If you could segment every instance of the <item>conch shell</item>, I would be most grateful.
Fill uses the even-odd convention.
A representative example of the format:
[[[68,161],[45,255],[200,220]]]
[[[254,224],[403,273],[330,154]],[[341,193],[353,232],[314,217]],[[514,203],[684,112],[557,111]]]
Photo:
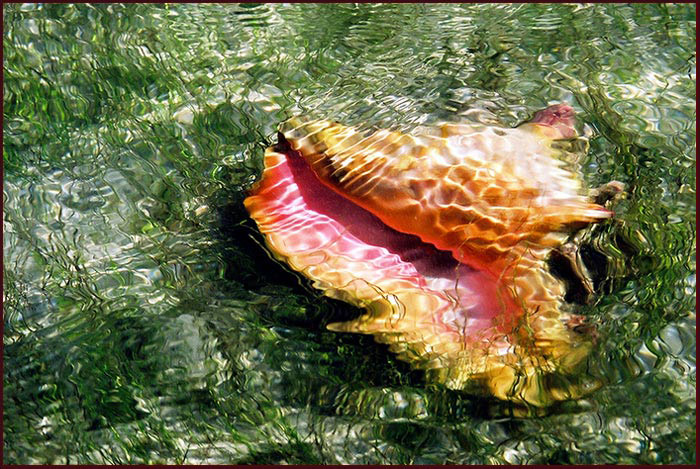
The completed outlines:
[[[263,174],[244,203],[274,255],[308,278],[326,295],[367,310],[359,319],[327,326],[333,330],[371,334],[412,365],[427,370],[428,377],[454,389],[484,389],[498,398],[541,406],[582,394],[575,386],[551,388],[542,383],[550,373],[568,373],[587,356],[592,342],[566,326],[567,314],[562,310],[564,291],[562,283],[547,271],[546,258],[551,250],[561,245],[572,230],[613,215],[583,195],[580,180],[564,167],[565,151],[555,141],[575,137],[573,109],[566,105],[555,105],[537,113],[532,121],[513,128],[448,123],[410,135],[383,130],[367,133],[329,121],[306,121],[296,118],[283,124],[277,146],[266,149]]]

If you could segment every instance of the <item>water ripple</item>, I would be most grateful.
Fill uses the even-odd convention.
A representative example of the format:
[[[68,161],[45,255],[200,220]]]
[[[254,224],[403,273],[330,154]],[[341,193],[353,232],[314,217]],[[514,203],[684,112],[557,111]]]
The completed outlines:
[[[462,464],[695,464],[695,276],[696,160],[695,5],[681,4],[7,4],[3,11],[3,161],[4,462],[8,463],[71,464],[169,463]],[[581,256],[594,281],[597,295],[592,304],[572,307],[595,325],[598,337],[584,379],[602,386],[581,400],[566,402],[539,415],[431,385],[368,337],[329,333],[324,325],[356,316],[352,307],[322,297],[268,255],[239,202],[260,173],[264,148],[274,141],[278,123],[296,113],[370,127],[405,130],[440,121],[471,121],[515,125],[555,101],[572,104],[590,141],[589,154],[578,163],[588,188],[616,179],[627,184],[626,196],[615,204],[615,220],[581,235]]]

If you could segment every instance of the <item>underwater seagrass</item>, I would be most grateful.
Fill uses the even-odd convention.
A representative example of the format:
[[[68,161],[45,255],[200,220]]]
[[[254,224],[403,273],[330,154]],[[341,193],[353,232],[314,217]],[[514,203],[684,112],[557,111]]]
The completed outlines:
[[[472,124],[448,124],[419,129],[412,135],[382,130],[371,133],[323,120],[305,121],[295,117],[282,125],[277,146],[266,149],[263,174],[244,203],[274,256],[308,278],[326,295],[366,309],[356,320],[328,325],[330,330],[370,334],[415,367],[426,370],[428,378],[454,389],[481,390],[502,399],[539,406],[578,396],[584,391],[575,385],[546,386],[543,381],[554,374],[567,374],[583,362],[591,347],[591,337],[574,329],[564,303],[564,285],[548,271],[546,259],[552,250],[562,245],[573,231],[612,216],[611,212],[594,202],[584,192],[576,175],[565,168],[571,157],[563,141],[577,137],[572,107],[560,103],[538,112],[531,121],[512,128]]]

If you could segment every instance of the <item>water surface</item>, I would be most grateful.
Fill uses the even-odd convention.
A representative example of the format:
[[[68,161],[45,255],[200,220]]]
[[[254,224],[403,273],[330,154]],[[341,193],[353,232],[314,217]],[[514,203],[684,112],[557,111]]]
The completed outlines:
[[[687,463],[696,463],[695,372],[695,6],[690,4],[516,5],[401,4],[117,5],[10,4],[3,9],[4,94],[3,159],[4,463],[16,463]],[[593,304],[573,307],[597,326],[598,339],[585,371],[604,385],[588,396],[524,417],[506,405],[430,384],[369,337],[328,332],[324,324],[357,316],[357,309],[326,299],[268,256],[240,201],[261,170],[263,149],[273,140],[278,123],[296,113],[338,120],[345,123],[407,130],[425,123],[469,119],[514,125],[556,101],[572,104],[591,143],[587,158],[577,163],[588,188],[616,179],[627,184],[627,195],[615,206],[616,218],[585,235],[583,252],[592,263],[597,295]]]

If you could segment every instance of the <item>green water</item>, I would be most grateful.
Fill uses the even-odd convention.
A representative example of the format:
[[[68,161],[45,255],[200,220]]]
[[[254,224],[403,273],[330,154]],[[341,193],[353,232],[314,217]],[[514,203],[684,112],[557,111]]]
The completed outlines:
[[[694,4],[338,5],[110,5],[12,4],[3,6],[4,122],[3,161],[4,463],[695,463],[695,223],[695,57],[696,29]],[[512,126],[555,101],[572,103],[590,139],[590,151],[579,167],[589,188],[614,179],[627,184],[627,196],[615,206],[616,219],[591,231],[587,250],[598,262],[596,301],[575,309],[597,326],[598,339],[585,371],[604,385],[579,401],[561,403],[538,416],[516,417],[507,406],[430,384],[369,337],[328,332],[324,324],[359,314],[353,308],[324,298],[287,269],[269,259],[242,207],[243,192],[260,174],[263,152],[280,121],[296,113],[406,130],[423,123],[471,118],[496,120]]]

